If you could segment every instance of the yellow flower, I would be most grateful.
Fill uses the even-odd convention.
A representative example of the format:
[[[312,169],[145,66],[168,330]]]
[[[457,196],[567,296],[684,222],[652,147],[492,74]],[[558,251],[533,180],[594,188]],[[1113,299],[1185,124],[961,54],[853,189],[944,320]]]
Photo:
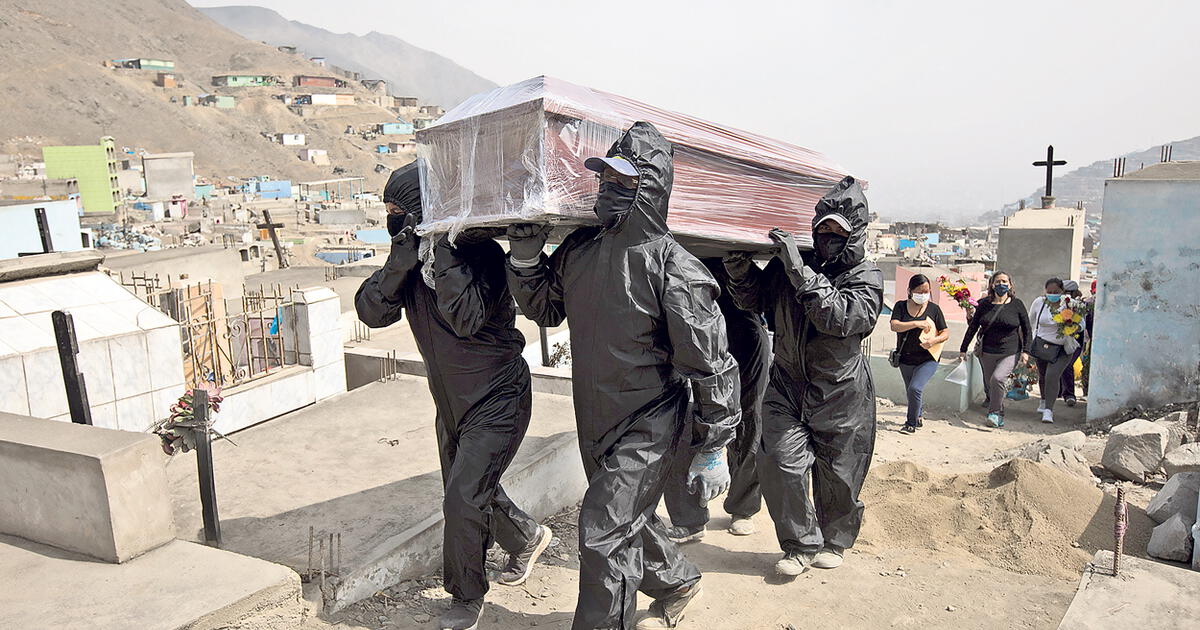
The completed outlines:
[[[1077,314],[1072,318],[1075,323],[1079,323],[1082,322],[1083,318],[1081,315]]]
[[[1078,326],[1070,325],[1063,328],[1063,334],[1068,336],[1075,334],[1079,330]]]
[[[1062,323],[1063,319],[1061,313],[1056,313],[1052,316],[1052,320],[1057,323]]]

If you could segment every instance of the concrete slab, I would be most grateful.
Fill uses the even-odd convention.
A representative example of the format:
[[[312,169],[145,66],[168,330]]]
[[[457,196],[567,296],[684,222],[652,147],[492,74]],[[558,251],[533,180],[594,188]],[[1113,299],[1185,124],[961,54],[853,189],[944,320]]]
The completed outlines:
[[[1121,558],[1121,577],[1111,577],[1112,553],[1108,551],[1099,551],[1084,572],[1076,595],[1059,626],[1059,630],[1105,630],[1113,628],[1152,628],[1156,630],[1193,630],[1200,621],[1200,573],[1176,566],[1127,556]]]
[[[218,441],[214,449],[217,498],[222,522],[223,548],[286,565],[303,573],[309,566],[309,526],[319,536],[342,534],[341,578],[326,591],[327,603],[336,608],[404,579],[426,574],[440,564],[441,510],[441,477],[434,430],[435,409],[424,377],[402,376],[387,382],[375,383],[245,430],[233,436],[238,446]],[[534,393],[532,425],[504,481],[507,492],[536,518],[544,518],[580,500],[586,485],[575,439],[573,407],[570,397]],[[201,523],[193,455],[177,455],[168,466],[179,537],[200,540]]]
[[[299,575],[285,567],[188,542],[174,541],[122,565],[109,564],[14,537],[0,535],[0,564],[13,585],[19,582],[21,587],[0,589],[1,625],[8,628],[55,628],[61,630],[105,628],[136,628],[140,630],[207,630],[221,628],[248,630],[295,629],[303,622],[304,608],[301,603]]]

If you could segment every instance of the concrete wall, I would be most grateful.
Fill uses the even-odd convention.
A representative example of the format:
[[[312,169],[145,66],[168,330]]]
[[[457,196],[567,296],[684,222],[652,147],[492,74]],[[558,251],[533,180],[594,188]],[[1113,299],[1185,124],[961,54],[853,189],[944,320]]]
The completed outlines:
[[[982,399],[984,395],[982,370],[977,360],[972,359],[972,369],[967,387],[948,382],[944,379],[957,365],[957,361],[944,360],[939,366],[924,391],[923,401],[926,408],[936,408],[959,412],[966,411],[972,402]],[[894,368],[888,363],[887,356],[871,355],[869,364],[877,397],[887,399],[903,407],[907,405],[907,396],[902,376],[898,368]]]
[[[366,216],[365,211],[354,209],[318,210],[318,223],[321,225],[357,225],[366,223]]]
[[[240,300],[244,292],[245,274],[238,250],[211,246],[199,248],[179,248],[148,252],[120,255],[108,255],[103,264],[111,270],[150,276],[158,275],[164,287],[169,279],[175,285],[193,284],[210,280],[222,286],[224,299],[229,300]]]
[[[188,199],[192,199],[194,192],[193,153],[174,153],[172,154],[145,155],[142,160],[143,170],[146,186],[146,197],[150,199],[169,199],[174,195],[181,195]]]
[[[1067,227],[1055,228],[1031,228],[1001,227],[997,256],[996,270],[1010,273],[1019,296],[1028,304],[1032,297],[1042,293],[1045,281],[1053,276],[1065,280],[1079,280],[1082,252],[1082,229]]]
[[[123,562],[174,539],[174,525],[160,440],[155,436],[112,430],[91,426],[56,422],[0,413],[0,500],[0,533],[9,534],[112,562]]]
[[[83,250],[80,232],[78,205],[73,199],[59,201],[34,201],[10,205],[0,205],[0,259],[15,258],[24,253],[42,253],[43,249],[35,211],[39,208],[44,208],[49,229],[53,251],[65,252]]]
[[[1175,402],[1200,400],[1200,248],[1200,181],[1177,181],[1118,179],[1106,182],[1098,290],[1088,408],[1088,421],[1103,419],[1133,405],[1152,408]]]

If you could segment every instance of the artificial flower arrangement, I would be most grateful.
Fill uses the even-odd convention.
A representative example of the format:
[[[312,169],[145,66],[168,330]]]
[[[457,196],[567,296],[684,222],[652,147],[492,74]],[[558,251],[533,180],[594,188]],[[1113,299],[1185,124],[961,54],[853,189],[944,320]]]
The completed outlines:
[[[195,430],[201,426],[195,416],[194,401],[194,389],[189,389],[170,407],[171,416],[157,423],[151,430],[161,438],[163,451],[170,456],[180,452],[187,452],[195,448]],[[208,403],[209,413],[206,427],[221,438],[229,439],[212,429],[212,425],[215,420],[214,414],[220,410],[220,405],[223,401],[220,388],[214,385],[205,384],[199,388],[208,391]]]
[[[1084,300],[1072,300],[1068,297],[1063,297],[1064,302],[1057,312],[1053,312],[1052,319],[1058,326],[1058,333],[1063,336],[1074,337],[1082,330],[1085,318],[1090,305]]]
[[[938,278],[940,290],[955,300],[960,307],[966,312],[968,319],[972,317],[978,304],[976,299],[971,295],[971,291],[962,280],[955,281],[951,281],[948,277],[943,275]]]

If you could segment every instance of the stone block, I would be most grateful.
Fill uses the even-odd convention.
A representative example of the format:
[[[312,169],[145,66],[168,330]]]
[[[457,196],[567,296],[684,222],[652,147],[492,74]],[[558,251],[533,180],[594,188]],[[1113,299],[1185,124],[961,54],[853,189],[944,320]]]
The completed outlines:
[[[1184,444],[1196,441],[1196,437],[1189,428],[1187,422],[1187,411],[1178,411],[1167,415],[1154,421],[1155,423],[1168,429],[1169,433],[1169,437],[1167,451],[1169,452]]]
[[[1168,452],[1164,457],[1162,464],[1163,469],[1169,477],[1186,472],[1200,472],[1200,443],[1189,443]]]
[[[1192,558],[1192,553],[1194,541],[1191,536],[1191,527],[1184,520],[1181,514],[1176,514],[1153,529],[1147,548],[1148,555],[1160,559],[1179,562],[1190,562]]]
[[[1091,481],[1094,476],[1087,461],[1078,451],[1058,444],[1044,443],[1034,443],[1024,448],[1019,457],[1041,463]]]
[[[1185,472],[1171,476],[1169,480],[1150,502],[1146,509],[1147,514],[1157,523],[1162,523],[1175,514],[1182,514],[1189,525],[1194,522],[1197,517],[1198,496],[1200,496],[1200,472]]]
[[[1118,425],[1111,430],[1102,458],[1102,466],[1118,477],[1130,481],[1143,482],[1146,474],[1157,470],[1165,454],[1169,436],[1168,429],[1143,419],[1134,419]]]
[[[6,414],[0,416],[0,512],[0,532],[83,554],[109,562],[124,562],[175,538],[163,456],[157,436]]]

